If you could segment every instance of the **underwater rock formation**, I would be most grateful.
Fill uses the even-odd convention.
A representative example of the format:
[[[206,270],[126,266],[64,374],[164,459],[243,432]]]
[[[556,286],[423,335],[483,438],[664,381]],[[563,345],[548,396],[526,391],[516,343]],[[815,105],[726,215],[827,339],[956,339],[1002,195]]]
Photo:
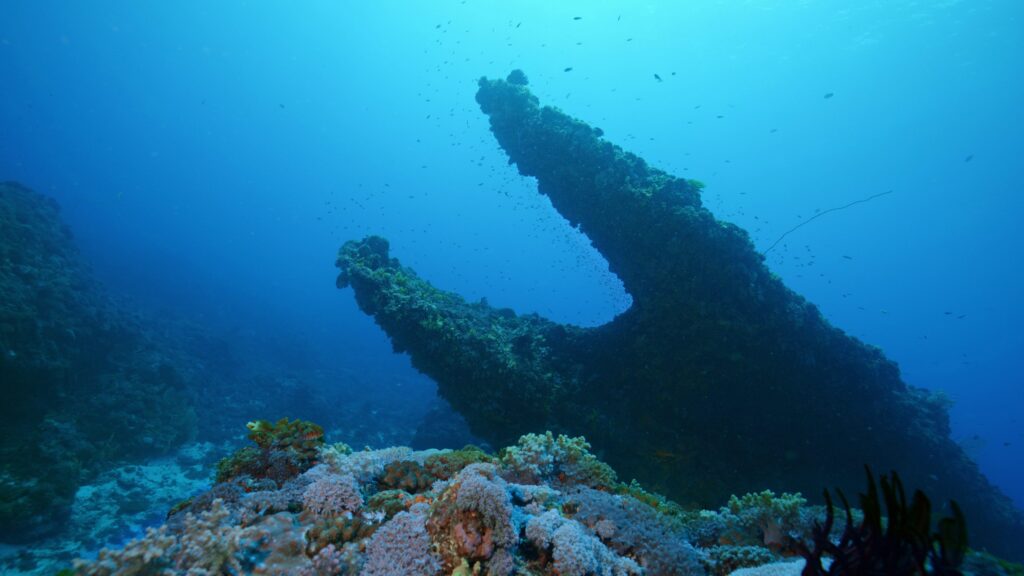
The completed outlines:
[[[481,79],[476,97],[499,143],[524,176],[532,176],[562,216],[585,233],[633,298],[633,307],[604,326],[586,329],[465,301],[460,296],[436,289],[389,255],[389,243],[379,236],[346,243],[338,254],[338,287],[353,287],[358,305],[388,333],[397,352],[409,352],[414,366],[437,381],[440,393],[467,419],[473,433],[495,445],[506,445],[525,432],[548,430],[586,436],[609,464],[685,504],[708,505],[734,494],[770,487],[816,495],[829,486],[853,493],[860,482],[862,466],[898,471],[906,480],[942,500],[957,499],[965,512],[976,544],[1019,558],[1024,537],[1024,517],[950,438],[947,407],[941,398],[902,382],[897,366],[880,352],[830,325],[810,302],[788,289],[766,266],[743,229],[715,218],[701,203],[699,183],[671,176],[601,138],[603,132],[552,107],[541,107],[520,73],[508,81]]]
[[[22,541],[58,527],[55,521],[66,514],[79,483],[119,461],[166,453],[194,434],[195,420],[181,375],[128,315],[105,296],[80,258],[55,202],[15,183],[0,183],[0,381],[4,397],[0,405],[0,541]]]

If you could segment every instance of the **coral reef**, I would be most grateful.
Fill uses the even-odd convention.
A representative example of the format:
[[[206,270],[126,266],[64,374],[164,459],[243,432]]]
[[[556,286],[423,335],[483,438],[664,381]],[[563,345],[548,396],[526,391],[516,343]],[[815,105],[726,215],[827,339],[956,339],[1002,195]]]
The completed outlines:
[[[311,576],[364,575],[492,575],[531,574],[535,576],[724,575],[740,569],[764,566],[765,573],[792,570],[796,553],[756,531],[768,521],[785,525],[787,535],[804,547],[819,543],[833,514],[810,506],[797,494],[777,496],[766,491],[735,497],[718,510],[685,511],[662,497],[646,492],[645,500],[632,497],[642,489],[614,481],[598,490],[588,485],[589,478],[543,474],[524,477],[517,463],[505,457],[483,461],[450,451],[393,448],[352,452],[322,443],[315,460],[321,463],[278,486],[267,484],[251,492],[251,477],[238,477],[217,484],[171,513],[166,523],[120,549],[102,550],[95,559],[75,561],[75,574],[129,576],[168,573],[295,574]],[[413,465],[427,475],[425,463],[446,456],[445,479],[436,479],[426,488],[410,485],[415,492],[387,488],[382,479],[400,465]],[[557,441],[536,443],[545,434],[521,438],[517,446],[534,446],[531,459],[549,463],[565,456]],[[1012,566],[987,555],[969,552],[965,563],[976,567],[975,573],[1008,573]],[[583,439],[563,439],[562,444],[573,445],[576,460],[604,465],[586,450]],[[732,534],[750,534],[747,542],[734,543]],[[811,566],[821,566],[818,553]]]
[[[771,487],[817,495],[824,485],[853,491],[862,465],[903,471],[908,480],[940,498],[960,500],[978,544],[1020,558],[1024,517],[951,439],[947,407],[938,397],[903,383],[897,366],[879,351],[832,327],[812,304],[786,287],[768,268],[743,229],[717,219],[701,204],[701,183],[671,176],[602,138],[603,132],[540,102],[528,89],[526,76],[518,71],[505,80],[481,79],[476,98],[499,144],[524,176],[533,177],[559,213],[585,233],[633,298],[632,307],[604,326],[586,329],[472,302],[434,287],[390,256],[388,240],[374,236],[343,244],[338,255],[338,288],[352,287],[358,304],[390,336],[395,352],[408,352],[414,366],[437,381],[440,394],[466,418],[472,432],[495,446],[512,444],[520,435],[539,430],[585,436],[614,468],[683,503],[710,506],[734,494]]]
[[[60,528],[78,486],[119,462],[168,454],[194,434],[196,418],[187,386],[174,358],[164,353],[132,315],[105,295],[81,260],[56,203],[16,183],[0,183],[0,319],[0,380],[3,384],[4,401],[0,407],[0,541],[25,541]]]
[[[254,470],[226,479],[172,512],[167,523],[119,550],[105,550],[94,560],[76,562],[76,573],[92,575],[175,572],[214,573],[223,569],[240,574],[273,572],[272,566],[286,565],[295,573],[324,575],[345,574],[433,574],[450,573],[507,575],[527,571],[537,574],[654,574],[701,573],[701,554],[686,543],[674,521],[636,499],[595,491],[586,484],[590,477],[541,474],[523,478],[521,460],[493,458],[476,449],[414,452],[403,448],[350,452],[320,443],[315,461],[321,462],[279,485],[271,480],[269,470]],[[523,438],[517,447],[531,446],[530,461],[555,462],[566,458],[566,446],[571,446],[572,460],[602,467],[580,438],[537,443],[547,435]],[[686,572],[653,568],[657,554],[671,560],[672,545],[655,541],[675,538],[692,562]],[[290,450],[293,444],[268,442],[257,436],[262,445],[273,450]],[[642,509],[639,527],[632,525],[637,520],[619,507]],[[609,497],[580,498],[576,490],[584,490]],[[416,482],[394,481],[405,477],[414,469]],[[295,534],[306,534],[296,552]],[[261,460],[263,467],[273,467],[271,458]],[[614,482],[608,489],[623,488]]]

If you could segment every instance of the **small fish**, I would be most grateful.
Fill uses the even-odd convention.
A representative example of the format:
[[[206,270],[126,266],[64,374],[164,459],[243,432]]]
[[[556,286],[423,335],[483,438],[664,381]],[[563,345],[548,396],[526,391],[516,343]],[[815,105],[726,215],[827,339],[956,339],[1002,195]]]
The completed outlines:
[[[847,255],[842,255],[842,258],[849,260],[852,260],[852,257]]]
[[[663,463],[667,463],[680,460],[682,457],[681,455],[672,451],[668,450],[658,449],[660,450],[655,450],[652,454],[656,459]]]
[[[573,70],[573,67],[567,67],[562,71],[567,72],[569,72]]]
[[[280,103],[279,106],[282,110],[283,109],[285,108],[285,105],[282,103]]]
[[[517,28],[517,29],[521,27],[522,23],[523,22],[520,22],[516,24],[515,28]]]
[[[824,95],[824,99],[829,99],[833,97],[834,95],[834,93],[833,92],[829,92]]]
[[[974,156],[975,155],[971,154],[967,156],[966,156],[964,160],[965,164],[967,162],[971,162]]]
[[[779,132],[777,128],[773,128],[768,132],[773,133]]]
[[[655,73],[654,76],[654,77],[658,82],[662,82],[662,79],[659,74]]]
[[[572,18],[574,19],[572,20],[577,21],[582,19],[582,16],[576,16]]]

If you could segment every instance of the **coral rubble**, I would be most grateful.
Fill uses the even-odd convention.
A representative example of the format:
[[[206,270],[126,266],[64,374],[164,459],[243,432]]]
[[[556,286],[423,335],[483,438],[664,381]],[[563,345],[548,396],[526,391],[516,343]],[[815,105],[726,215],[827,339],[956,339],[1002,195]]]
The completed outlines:
[[[476,98],[497,140],[523,175],[537,178],[539,190],[573,226],[580,226],[634,299],[631,308],[604,326],[585,329],[466,301],[457,295],[436,289],[390,255],[388,240],[374,236],[344,244],[338,255],[338,287],[353,287],[357,304],[389,334],[396,352],[408,352],[416,368],[436,379],[441,394],[465,417],[474,434],[495,445],[508,445],[527,432],[547,429],[587,437],[608,463],[681,502],[708,505],[736,493],[772,488],[819,495],[821,488],[837,486],[853,493],[864,463],[881,470],[898,469],[905,479],[939,498],[959,500],[979,544],[1020,558],[1019,542],[1024,541],[1024,517],[1000,491],[991,485],[950,436],[947,408],[939,398],[902,382],[897,366],[880,352],[830,325],[812,304],[783,285],[769,270],[743,229],[715,218],[701,203],[701,183],[668,175],[602,138],[603,132],[552,107],[541,106],[519,72],[506,81],[481,78]]]

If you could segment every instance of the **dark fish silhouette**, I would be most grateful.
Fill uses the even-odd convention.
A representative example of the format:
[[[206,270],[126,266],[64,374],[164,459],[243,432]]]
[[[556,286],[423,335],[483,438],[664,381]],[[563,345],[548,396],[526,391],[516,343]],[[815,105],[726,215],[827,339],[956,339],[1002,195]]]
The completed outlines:
[[[973,159],[974,155],[972,154],[969,155],[965,157],[964,162],[969,162]]]
[[[658,82],[662,82],[662,79],[659,74],[655,73],[654,76],[654,77]]]
[[[576,21],[583,19],[582,18],[582,16],[576,16],[572,19]]]
[[[564,70],[564,72],[569,72],[573,70],[573,67],[566,67]]]
[[[824,95],[824,99],[829,99],[833,97],[835,93],[829,92]]]

